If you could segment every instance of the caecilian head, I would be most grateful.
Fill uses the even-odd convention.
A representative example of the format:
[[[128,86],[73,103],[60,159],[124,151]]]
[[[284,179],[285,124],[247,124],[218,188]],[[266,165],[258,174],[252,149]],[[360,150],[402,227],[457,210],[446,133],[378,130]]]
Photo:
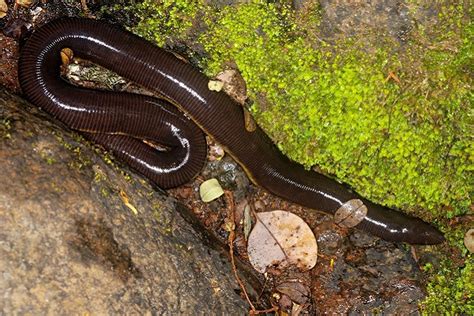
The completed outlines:
[[[436,228],[420,219],[408,215],[401,212],[366,201],[364,201],[368,209],[367,214],[363,221],[358,225],[356,227],[367,231],[388,241],[401,242],[406,242],[412,244],[422,244],[426,245],[433,244],[438,244],[445,241],[443,234]]]

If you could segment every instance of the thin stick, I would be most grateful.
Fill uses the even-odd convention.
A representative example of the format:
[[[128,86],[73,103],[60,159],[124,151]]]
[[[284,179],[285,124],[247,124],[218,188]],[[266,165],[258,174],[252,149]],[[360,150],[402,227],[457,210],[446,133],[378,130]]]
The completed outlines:
[[[238,275],[235,263],[233,248],[233,244],[235,237],[235,217],[234,213],[235,213],[234,205],[232,193],[228,191],[225,191],[225,194],[229,209],[228,219],[227,220],[227,224],[229,232],[228,242],[232,268],[235,278],[244,294],[246,299],[251,307],[252,312],[256,312],[256,310],[250,299],[243,283]]]
[[[267,313],[272,312],[277,312],[280,308],[277,306],[273,306],[272,308],[263,310],[257,310],[252,303],[250,299],[243,283],[239,276],[238,276],[233,249],[233,243],[235,239],[235,209],[234,205],[233,196],[231,192],[225,190],[225,195],[229,210],[227,221],[226,225],[229,232],[228,242],[232,268],[235,278],[243,292],[248,303],[249,303],[251,310],[249,311],[249,315],[255,315]]]

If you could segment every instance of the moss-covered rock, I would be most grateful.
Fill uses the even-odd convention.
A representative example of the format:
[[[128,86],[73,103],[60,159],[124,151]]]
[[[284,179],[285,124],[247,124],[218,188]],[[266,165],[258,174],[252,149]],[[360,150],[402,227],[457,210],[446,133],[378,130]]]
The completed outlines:
[[[136,30],[163,45],[168,37],[189,39],[191,26],[206,23],[198,38],[208,57],[202,64],[209,75],[215,75],[227,64],[236,64],[247,83],[253,111],[259,123],[272,137],[285,154],[308,167],[317,165],[326,172],[349,184],[362,194],[381,203],[406,209],[426,218],[450,218],[468,211],[472,184],[467,181],[472,170],[473,148],[468,129],[469,106],[472,95],[469,65],[472,60],[472,25],[462,21],[465,8],[461,6],[439,7],[433,27],[440,25],[451,29],[450,37],[446,36],[447,32],[429,33],[422,27],[412,29],[410,44],[404,46],[389,40],[376,47],[367,38],[344,40],[331,45],[324,41],[315,42],[319,14],[317,5],[308,5],[303,13],[295,13],[286,6],[261,2],[251,2],[219,9],[194,1],[165,1],[158,7],[150,0],[139,5],[139,12],[146,17]],[[415,16],[420,8],[411,2],[410,8]]]

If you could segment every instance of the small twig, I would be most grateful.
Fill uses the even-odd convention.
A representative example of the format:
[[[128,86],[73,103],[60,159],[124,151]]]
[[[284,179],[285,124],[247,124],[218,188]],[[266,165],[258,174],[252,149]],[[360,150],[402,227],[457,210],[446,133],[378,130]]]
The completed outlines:
[[[418,264],[419,258],[417,254],[416,249],[414,246],[411,246],[410,249],[412,257],[417,264]]]
[[[81,4],[82,10],[84,14],[85,15],[90,18],[96,17],[91,13],[91,12],[87,5],[87,1],[85,0],[80,0]]]
[[[249,297],[244,285],[242,281],[238,275],[236,267],[235,262],[233,247],[233,243],[235,239],[235,211],[233,197],[231,192],[225,190],[225,195],[229,210],[227,222],[227,227],[229,231],[228,243],[229,247],[229,252],[231,260],[232,269],[236,280],[241,288],[251,308],[252,312],[256,311],[256,310]]]
[[[387,82],[391,79],[397,83],[401,86],[401,82],[397,75],[393,71],[389,71],[388,75],[385,80],[385,82]]]
[[[278,311],[279,310],[278,306],[273,306],[272,308],[264,310],[257,310],[251,301],[246,290],[244,285],[242,281],[238,275],[236,266],[233,248],[233,243],[235,239],[235,209],[234,205],[233,196],[230,191],[225,191],[225,195],[229,210],[227,220],[227,228],[229,232],[228,242],[232,268],[235,278],[242,290],[248,303],[249,303],[251,310],[249,311],[249,315],[255,315]]]
[[[86,0],[81,0],[80,3],[81,1],[81,5],[83,12],[85,15],[89,15],[90,12],[87,5]]]
[[[264,310],[253,310],[249,312],[249,315],[255,315],[267,313],[273,312],[277,312],[279,310],[278,306],[273,306],[272,308]]]

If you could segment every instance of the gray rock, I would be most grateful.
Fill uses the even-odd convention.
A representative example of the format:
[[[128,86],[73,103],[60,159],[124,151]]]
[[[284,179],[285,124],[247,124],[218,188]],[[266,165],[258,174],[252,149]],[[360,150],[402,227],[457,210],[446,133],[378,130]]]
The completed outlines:
[[[227,260],[222,260],[218,252],[205,247],[198,235],[176,211],[176,201],[155,191],[141,178],[132,174],[123,176],[123,170],[107,162],[74,134],[49,121],[39,110],[0,89],[0,314],[153,314],[174,315],[181,314],[244,315],[248,306],[236,293],[237,286]]]
[[[382,0],[378,1],[363,1],[323,0],[320,1],[322,18],[321,25],[322,34],[328,40],[340,36],[344,37],[351,36],[367,36],[367,34],[375,32],[384,32],[401,42],[405,41],[408,34],[413,27],[413,17],[409,17],[409,11],[407,7],[403,2],[399,1]]]

